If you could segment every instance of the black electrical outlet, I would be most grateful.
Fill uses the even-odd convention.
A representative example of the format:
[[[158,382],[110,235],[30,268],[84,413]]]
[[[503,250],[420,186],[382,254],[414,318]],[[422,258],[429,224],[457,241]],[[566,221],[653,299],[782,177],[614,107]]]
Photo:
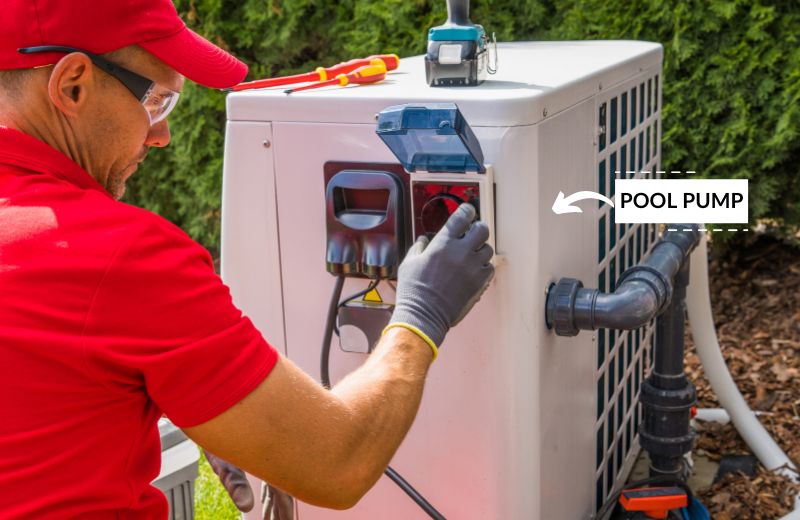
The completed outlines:
[[[407,246],[405,229],[406,211],[406,197],[403,182],[391,172],[374,170],[348,170],[340,171],[331,177],[326,186],[326,210],[327,236],[326,269],[333,274],[349,276],[362,276],[370,278],[396,278],[398,266]]]

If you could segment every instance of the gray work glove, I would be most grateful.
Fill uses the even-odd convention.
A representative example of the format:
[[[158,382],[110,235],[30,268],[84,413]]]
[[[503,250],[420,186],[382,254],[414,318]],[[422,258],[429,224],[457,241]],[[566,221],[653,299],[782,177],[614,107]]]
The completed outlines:
[[[443,228],[430,241],[422,236],[409,251],[399,268],[395,308],[389,326],[408,325],[410,329],[420,331],[438,347],[442,342],[449,329],[460,321],[480,298],[494,275],[494,268],[490,262],[494,252],[486,242],[490,236],[488,226],[483,222],[474,222],[477,213],[471,204],[462,204],[450,217]]]
[[[218,477],[237,508],[242,512],[249,512],[254,507],[254,496],[250,485],[244,472],[240,469],[204,449],[203,451],[207,460],[215,473]]]

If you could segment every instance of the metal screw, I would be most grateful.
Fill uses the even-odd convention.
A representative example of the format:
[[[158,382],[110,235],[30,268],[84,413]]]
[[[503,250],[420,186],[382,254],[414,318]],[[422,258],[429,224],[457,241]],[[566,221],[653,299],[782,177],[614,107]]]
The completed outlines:
[[[377,112],[374,116],[374,119],[377,121],[379,119],[379,115]]]
[[[598,85],[598,89],[601,90],[602,90],[603,87],[602,83],[599,83]]]
[[[547,108],[544,108],[543,111],[543,117],[547,117],[548,113],[548,112]]]
[[[266,148],[270,148],[271,146],[271,142],[268,140],[264,140],[262,143],[262,145]]]

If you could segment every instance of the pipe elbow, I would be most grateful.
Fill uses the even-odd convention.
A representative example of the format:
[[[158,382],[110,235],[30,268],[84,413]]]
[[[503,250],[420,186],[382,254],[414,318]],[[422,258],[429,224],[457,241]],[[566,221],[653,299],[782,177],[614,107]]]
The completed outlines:
[[[697,245],[701,237],[698,225],[681,226],[681,231],[667,231],[644,261],[624,272],[614,293],[606,294],[596,289],[586,289],[578,279],[562,278],[548,289],[545,311],[546,324],[560,336],[575,336],[582,330],[593,330],[599,328],[630,330],[642,327],[661,312],[672,299],[674,280],[691,252]]]
[[[640,328],[648,323],[658,312],[661,305],[653,288],[647,284],[633,280],[623,285],[613,294],[599,294],[596,299],[593,322],[596,328],[607,328],[629,330]]]

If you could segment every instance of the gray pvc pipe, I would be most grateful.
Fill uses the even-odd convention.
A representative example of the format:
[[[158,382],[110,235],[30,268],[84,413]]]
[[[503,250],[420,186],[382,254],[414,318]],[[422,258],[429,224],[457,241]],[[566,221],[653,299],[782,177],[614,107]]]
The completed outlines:
[[[613,293],[598,293],[592,315],[593,325],[613,329],[635,329],[647,324],[657,313],[661,307],[661,303],[652,287],[643,281],[631,280],[622,285]]]
[[[706,376],[713,390],[739,433],[756,456],[767,469],[789,477],[795,482],[799,482],[797,468],[760,423],[744,399],[731,376],[721,352],[716,333],[711,308],[707,264],[707,244],[704,236],[695,250],[691,259],[692,267],[686,301],[692,336]],[[795,501],[795,510],[781,520],[800,520],[800,495]]]
[[[690,232],[678,231],[665,233],[648,256],[638,265],[626,271],[613,293],[604,293],[596,289],[578,288],[574,293],[574,302],[569,296],[568,292],[576,289],[577,280],[562,279],[548,298],[548,324],[555,324],[556,332],[574,335],[579,330],[593,330],[599,328],[606,328],[622,330],[633,330],[641,327],[664,310],[664,306],[669,303],[674,284],[674,279],[684,261],[699,239],[699,233],[695,224]]]

